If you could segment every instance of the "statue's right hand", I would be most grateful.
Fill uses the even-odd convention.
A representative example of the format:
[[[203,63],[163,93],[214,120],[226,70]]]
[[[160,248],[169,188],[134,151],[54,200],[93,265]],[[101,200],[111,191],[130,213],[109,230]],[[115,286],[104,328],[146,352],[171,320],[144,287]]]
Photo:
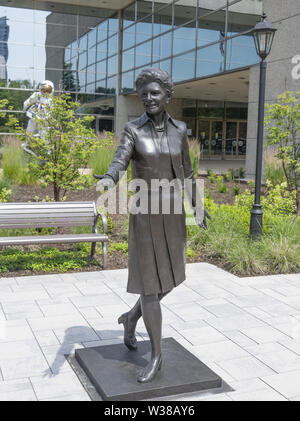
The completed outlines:
[[[115,187],[115,185],[114,181],[111,177],[104,175],[99,175],[93,174],[94,178],[98,179],[99,180],[96,185],[96,190],[102,192],[106,190],[109,190]]]

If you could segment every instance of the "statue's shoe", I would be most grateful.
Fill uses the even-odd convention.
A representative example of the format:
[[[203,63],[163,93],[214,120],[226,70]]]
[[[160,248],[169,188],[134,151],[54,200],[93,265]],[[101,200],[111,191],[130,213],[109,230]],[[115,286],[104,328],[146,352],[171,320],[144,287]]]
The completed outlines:
[[[135,335],[129,333],[129,326],[128,313],[125,313],[119,317],[118,322],[119,324],[123,324],[124,328],[124,343],[130,351],[131,350],[137,350],[137,341]]]
[[[138,382],[143,383],[151,382],[155,377],[157,373],[161,370],[162,360],[161,354],[160,356],[155,358],[150,361],[148,365],[144,368],[138,376],[137,379]]]

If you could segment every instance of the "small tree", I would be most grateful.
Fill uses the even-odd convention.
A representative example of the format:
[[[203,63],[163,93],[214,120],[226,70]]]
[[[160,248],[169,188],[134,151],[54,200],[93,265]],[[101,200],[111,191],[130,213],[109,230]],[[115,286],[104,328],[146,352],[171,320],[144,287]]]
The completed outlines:
[[[275,156],[281,160],[282,166],[286,179],[288,188],[290,192],[296,191],[296,206],[298,214],[300,214],[300,91],[293,95],[290,90],[278,96],[276,103],[266,106],[268,113],[265,122],[268,131],[267,138],[268,145],[278,145]]]
[[[102,146],[107,146],[111,141],[111,133],[105,140],[97,138],[94,131],[89,127],[94,117],[88,116],[81,118],[76,114],[81,104],[76,102],[72,102],[69,95],[65,94],[57,97],[53,97],[52,105],[47,106],[45,110],[45,118],[36,118],[35,120],[38,124],[39,131],[43,134],[39,137],[29,136],[23,131],[23,136],[27,141],[28,148],[32,150],[36,155],[36,157],[30,155],[30,160],[29,165],[30,169],[41,181],[44,186],[53,185],[54,200],[58,201],[64,197],[67,191],[85,188],[90,185],[89,177],[81,174],[79,168],[86,168],[89,161],[95,150]]]

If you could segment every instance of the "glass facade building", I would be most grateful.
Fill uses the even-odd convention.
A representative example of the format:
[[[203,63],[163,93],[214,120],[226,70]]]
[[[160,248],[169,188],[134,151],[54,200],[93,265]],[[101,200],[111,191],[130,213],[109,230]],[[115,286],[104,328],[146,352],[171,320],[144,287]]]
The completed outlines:
[[[86,7],[78,6],[78,0],[73,4],[51,3],[35,0],[4,0],[0,8],[0,51],[7,48],[6,77],[0,80],[0,98],[7,97],[22,123],[26,125],[26,117],[22,114],[23,102],[39,85],[46,78],[54,82],[56,92],[69,92],[82,103],[82,112],[97,116],[96,129],[115,130],[117,102],[120,96],[135,93],[134,81],[143,67],[154,66],[167,70],[177,85],[247,68],[258,62],[252,37],[249,32],[259,19],[262,9],[262,0],[136,0],[123,9],[114,8]],[[189,125],[191,133],[199,138],[204,131],[194,119],[205,118],[198,115],[202,98],[197,97],[197,111],[190,115],[192,108],[185,108],[182,96],[183,117]],[[10,28],[9,39],[1,39],[1,21]],[[243,120],[247,120],[245,104],[235,108],[235,118],[242,113]],[[224,119],[230,107],[224,103],[221,107]],[[214,127],[207,131],[217,132]],[[208,109],[216,108],[209,104]],[[240,132],[245,132],[241,125]]]

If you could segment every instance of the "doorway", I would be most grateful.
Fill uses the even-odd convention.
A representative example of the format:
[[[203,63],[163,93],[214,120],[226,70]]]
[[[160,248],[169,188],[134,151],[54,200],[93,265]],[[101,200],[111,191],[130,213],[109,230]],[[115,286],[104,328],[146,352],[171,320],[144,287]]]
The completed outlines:
[[[198,137],[200,145],[201,157],[200,159],[245,159],[246,153],[247,125],[247,120],[235,120],[229,119],[224,120],[213,118],[200,118],[198,121]]]

